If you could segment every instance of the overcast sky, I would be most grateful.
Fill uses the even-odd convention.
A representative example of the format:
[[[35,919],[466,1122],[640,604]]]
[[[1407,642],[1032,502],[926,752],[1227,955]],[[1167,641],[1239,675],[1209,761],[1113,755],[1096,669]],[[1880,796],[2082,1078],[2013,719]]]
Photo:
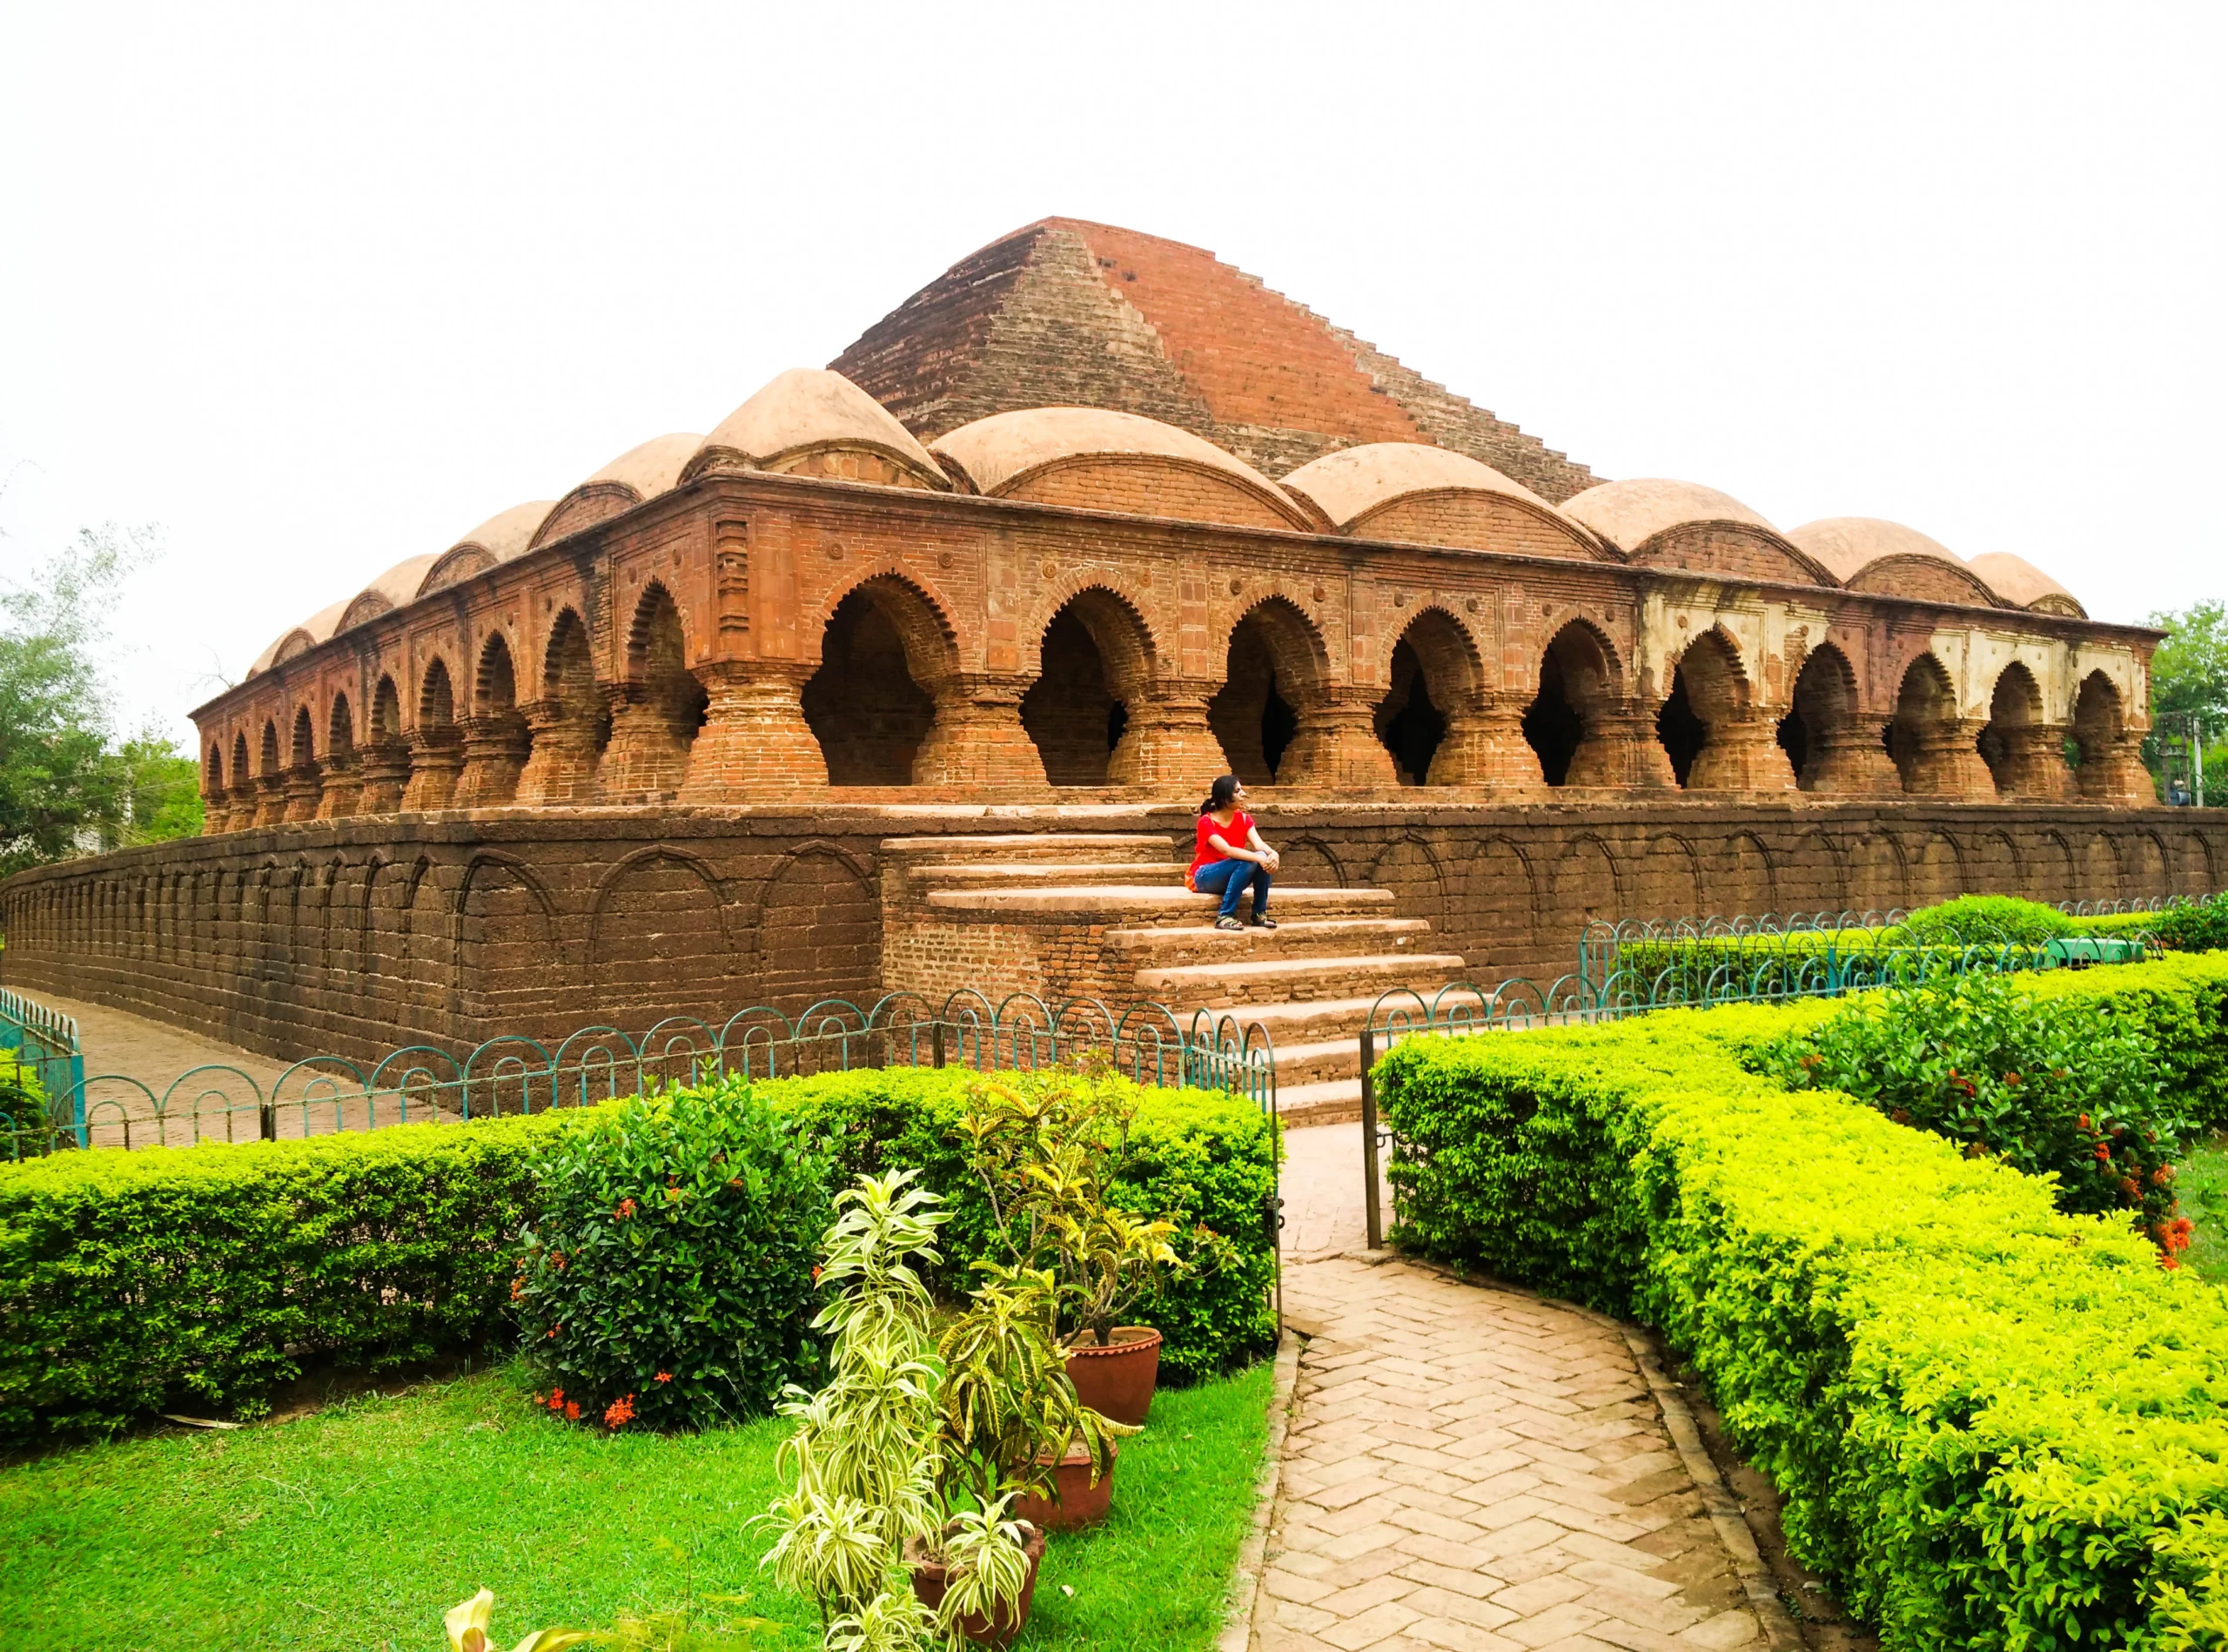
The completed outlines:
[[[2218,509],[2228,363],[2227,7],[1989,6],[1077,6],[120,7],[1,2],[0,574],[19,576],[83,525],[160,523],[166,551],[114,616],[117,672],[128,710],[173,727],[286,627],[518,500],[553,497],[649,435],[710,427],[778,370],[827,362],[869,324],[967,252],[1042,216],[1093,218],[1203,245],[1610,477],[1682,476],[1728,490],[1784,527],[1840,514],[1901,520],[1965,554],[2017,552],[2116,621],[2228,593],[2228,538]]]

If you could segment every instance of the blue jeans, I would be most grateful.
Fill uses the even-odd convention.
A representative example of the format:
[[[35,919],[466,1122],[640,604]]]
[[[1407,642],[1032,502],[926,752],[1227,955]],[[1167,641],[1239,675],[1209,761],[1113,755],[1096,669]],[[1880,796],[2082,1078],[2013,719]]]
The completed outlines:
[[[1220,895],[1219,917],[1235,917],[1242,893],[1250,887],[1254,890],[1251,916],[1257,918],[1266,916],[1272,878],[1266,867],[1253,862],[1226,858],[1200,868],[1194,876],[1194,886],[1198,892]]]

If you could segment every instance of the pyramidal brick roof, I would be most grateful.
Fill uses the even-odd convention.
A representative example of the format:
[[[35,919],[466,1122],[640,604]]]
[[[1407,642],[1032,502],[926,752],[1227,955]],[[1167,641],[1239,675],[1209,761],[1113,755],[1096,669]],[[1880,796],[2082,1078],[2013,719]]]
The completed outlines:
[[[1603,479],[1200,248],[1134,232],[1074,219],[1048,218],[1012,233],[962,260],[878,322],[829,365],[869,392],[923,442],[988,415],[1043,406],[1091,406],[1143,415],[1190,430],[1275,477],[1340,447],[1379,441],[1425,442],[1468,454],[1558,503]]]

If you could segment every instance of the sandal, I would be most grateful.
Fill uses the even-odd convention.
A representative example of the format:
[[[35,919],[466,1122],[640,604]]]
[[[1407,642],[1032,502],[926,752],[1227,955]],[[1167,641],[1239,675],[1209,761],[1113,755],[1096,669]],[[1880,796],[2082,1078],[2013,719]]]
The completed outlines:
[[[1257,914],[1250,919],[1250,927],[1269,930],[1274,930],[1278,927],[1275,920],[1265,916]]]
[[[1239,932],[1246,926],[1233,916],[1218,917],[1214,927],[1218,930]]]

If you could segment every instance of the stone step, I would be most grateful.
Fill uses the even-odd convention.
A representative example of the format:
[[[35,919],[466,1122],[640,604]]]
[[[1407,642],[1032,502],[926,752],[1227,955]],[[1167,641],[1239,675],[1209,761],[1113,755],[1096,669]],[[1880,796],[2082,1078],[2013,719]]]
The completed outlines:
[[[1158,968],[1274,957],[1351,956],[1366,950],[1402,953],[1432,934],[1427,920],[1392,917],[1294,917],[1286,922],[1279,915],[1279,927],[1273,930],[1252,928],[1235,933],[1217,929],[1211,922],[1180,923],[1108,931],[1105,942],[1129,955],[1136,968]]]
[[[1379,1002],[1379,990],[1366,995],[1339,998],[1267,1003],[1246,1006],[1241,1015],[1245,1024],[1260,1024],[1281,1053],[1287,1045],[1296,1048],[1356,1037]],[[1426,1001],[1443,981],[1421,990]],[[1459,973],[1445,978],[1460,979]]]
[[[1204,912],[1210,929],[1216,904],[1213,897],[1192,893],[1178,878],[1154,883],[991,886],[932,890],[923,897],[928,907],[950,910],[1084,916],[1132,930],[1144,927],[1198,928]],[[1281,917],[1315,918],[1392,917],[1395,898],[1388,890],[1339,888],[1276,890],[1272,910]]]
[[[921,885],[937,890],[972,887],[1011,887],[1043,884],[1171,884],[1182,889],[1184,867],[1166,861],[1111,860],[1103,861],[1040,860],[933,863],[913,869],[913,876]]]
[[[1279,1087],[1357,1078],[1359,1069],[1359,1034],[1363,1015],[1356,1014],[1350,1028],[1276,1046],[1276,1069]]]
[[[1076,832],[905,837],[884,839],[880,847],[884,853],[924,865],[947,861],[976,861],[985,858],[1081,861],[1115,856],[1122,858],[1164,858],[1175,853],[1178,846],[1171,836],[1158,833],[1097,833]]]
[[[1465,962],[1459,955],[1395,953],[1391,955],[1256,960],[1223,964],[1140,969],[1136,978],[1141,997],[1182,1007],[1268,1006],[1312,1001],[1337,1001],[1402,986],[1426,991],[1460,975]]]
[[[1360,1082],[1358,1075],[1349,1078],[1286,1085],[1280,1078],[1278,1088],[1277,1110],[1281,1125],[1287,1130],[1325,1125],[1358,1124],[1362,1115]]]

